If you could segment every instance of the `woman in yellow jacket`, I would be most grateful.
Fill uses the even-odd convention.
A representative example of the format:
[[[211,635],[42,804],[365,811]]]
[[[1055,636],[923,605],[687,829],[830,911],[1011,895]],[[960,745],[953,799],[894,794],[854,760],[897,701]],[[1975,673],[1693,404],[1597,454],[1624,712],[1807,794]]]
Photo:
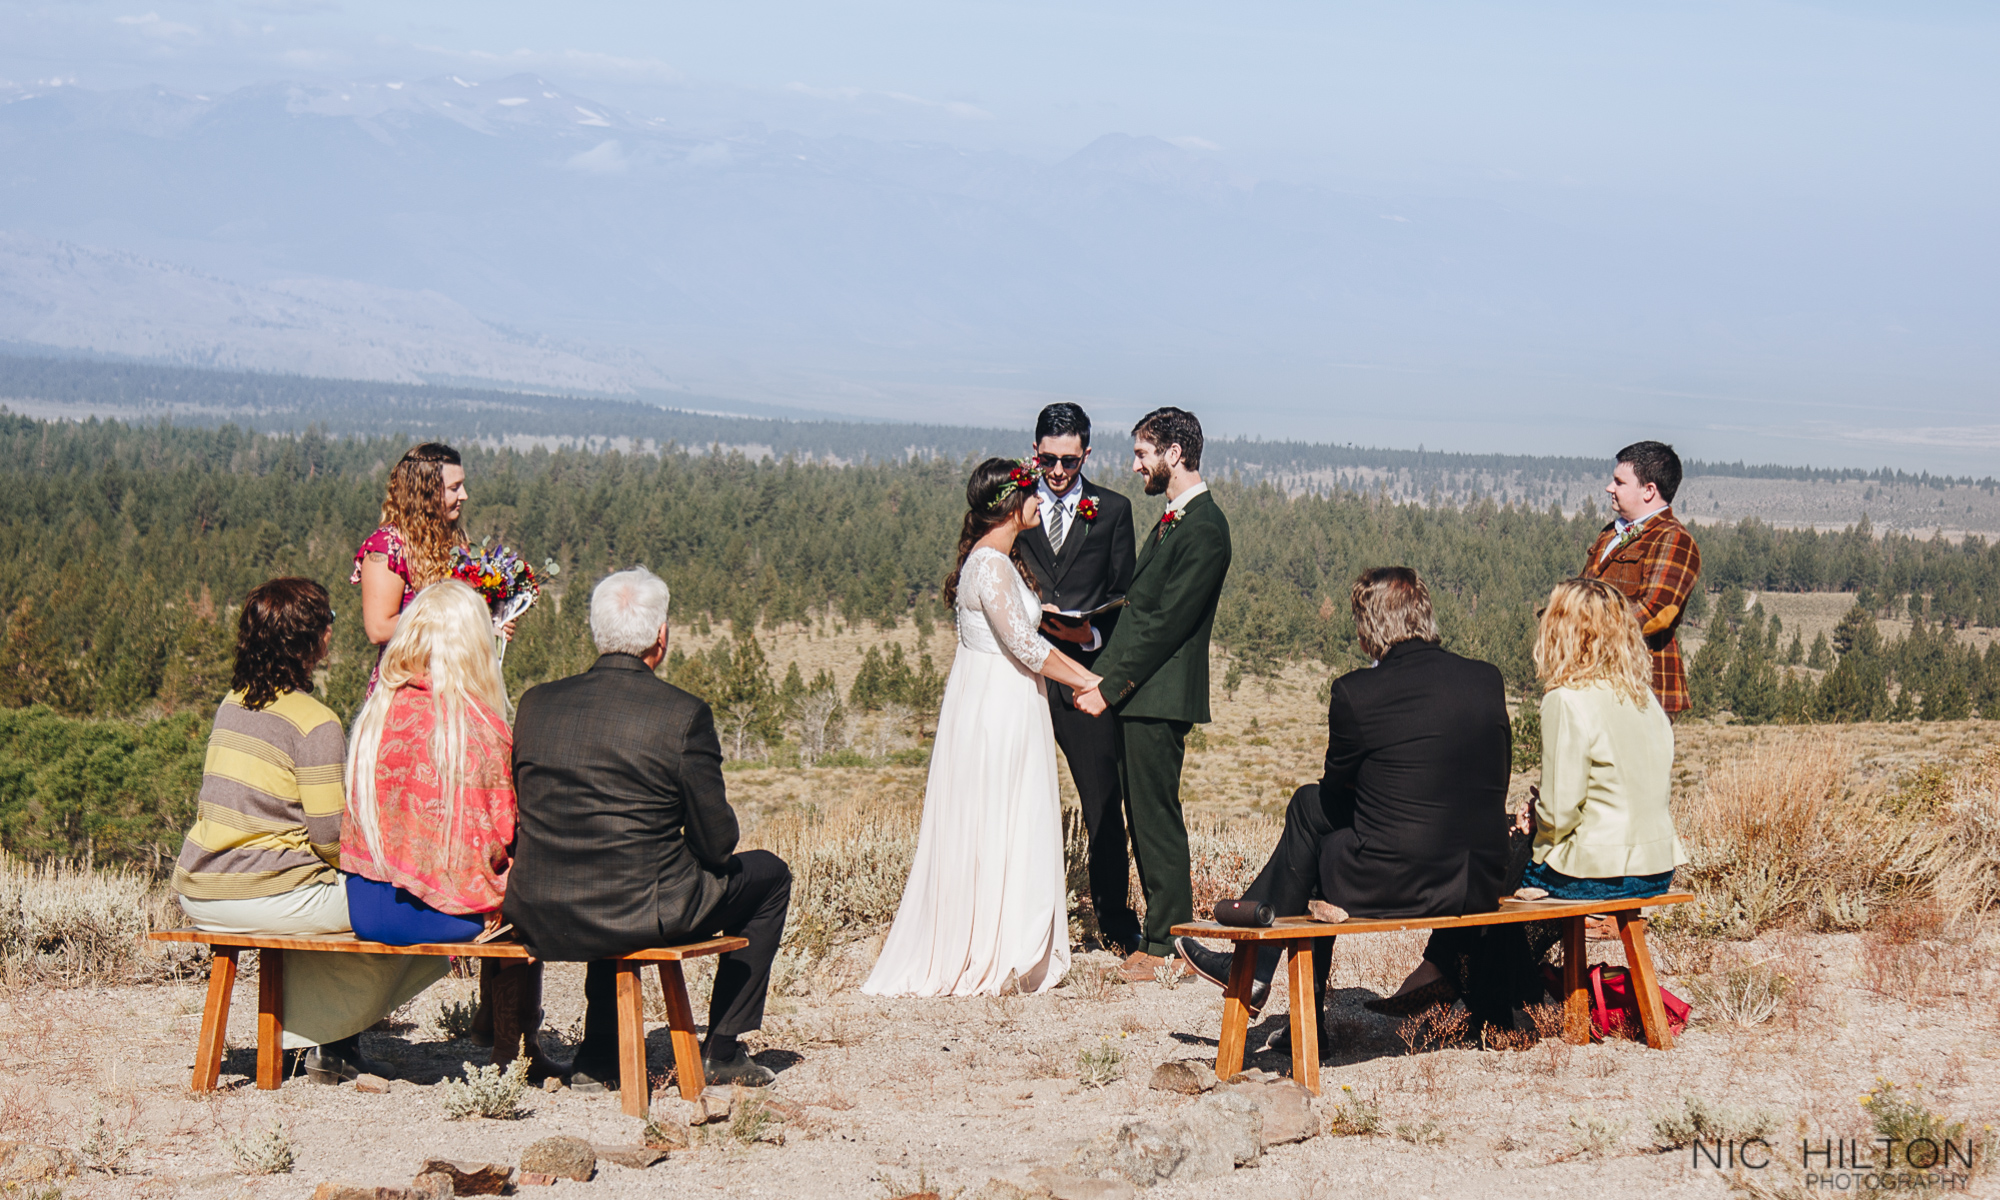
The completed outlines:
[[[1656,896],[1669,891],[1675,869],[1689,860],[1668,811],[1674,744],[1672,725],[1651,689],[1651,662],[1639,625],[1625,596],[1598,580],[1572,579],[1555,586],[1542,618],[1533,657],[1545,690],[1541,706],[1543,746],[1542,781],[1533,801],[1534,845],[1517,897],[1524,899],[1602,900]]]

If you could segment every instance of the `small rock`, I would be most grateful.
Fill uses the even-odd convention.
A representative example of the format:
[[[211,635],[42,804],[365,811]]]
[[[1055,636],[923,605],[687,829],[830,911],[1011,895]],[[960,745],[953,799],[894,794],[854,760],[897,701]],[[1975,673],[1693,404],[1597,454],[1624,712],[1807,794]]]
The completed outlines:
[[[1229,1085],[1229,1090],[1250,1097],[1257,1105],[1262,1118],[1261,1137],[1264,1146],[1307,1140],[1320,1132],[1320,1120],[1312,1105],[1313,1097],[1305,1087],[1290,1079],[1270,1083]]]
[[[1256,1068],[1251,1068],[1242,1071],[1231,1077],[1228,1082],[1232,1084],[1277,1082],[1285,1077],[1274,1072]]]
[[[387,1094],[390,1089],[390,1082],[385,1078],[372,1074],[362,1073],[353,1082],[353,1089],[357,1092],[372,1094]]]
[[[67,1149],[31,1142],[0,1142],[0,1182],[37,1182],[75,1175],[78,1171],[75,1155]]]
[[[712,1085],[705,1089],[696,1100],[688,1104],[687,1123],[692,1126],[726,1122],[733,1116],[735,1105],[735,1093],[733,1089]]]
[[[687,1149],[691,1142],[685,1121],[663,1120],[657,1118],[648,1121],[642,1133],[642,1143],[647,1146],[664,1150]]]
[[[552,1175],[537,1172],[523,1171],[517,1177],[517,1186],[551,1186],[556,1182],[556,1178]]]
[[[419,1167],[419,1177],[436,1172],[450,1176],[456,1196],[499,1195],[505,1194],[512,1171],[506,1165],[498,1163],[429,1159]]]
[[[1181,1112],[1174,1129],[1185,1142],[1186,1155],[1174,1177],[1180,1180],[1196,1180],[1226,1176],[1238,1166],[1256,1164],[1263,1152],[1262,1115],[1256,1101],[1239,1091],[1217,1091],[1198,1100]]]
[[[1086,1177],[1055,1169],[1043,1168],[1031,1173],[1033,1177],[1053,1200],[1135,1200],[1138,1191],[1133,1184],[1122,1179],[1112,1180]]]
[[[1152,1089],[1173,1092],[1186,1095],[1200,1095],[1205,1089],[1200,1076],[1189,1062],[1162,1062],[1152,1074],[1149,1085]],[[1210,1072],[1211,1087],[1213,1077]]]
[[[542,1089],[547,1093],[556,1093],[566,1089],[561,1078],[551,1075],[542,1083]]]
[[[1152,1187],[1174,1176],[1190,1152],[1187,1141],[1173,1129],[1145,1121],[1127,1121],[1100,1135],[1079,1149],[1069,1163],[1080,1176],[1094,1176],[1106,1171],[1114,1172],[1140,1187]]]
[[[411,1200],[455,1200],[456,1194],[451,1175],[440,1171],[419,1174],[405,1194]]]
[[[666,1159],[669,1155],[665,1149],[642,1145],[593,1145],[597,1160],[639,1170],[649,1168]]]
[[[520,1166],[523,1173],[536,1173],[586,1182],[595,1171],[596,1155],[590,1143],[571,1136],[559,1135],[541,1139],[529,1145],[523,1152]]]

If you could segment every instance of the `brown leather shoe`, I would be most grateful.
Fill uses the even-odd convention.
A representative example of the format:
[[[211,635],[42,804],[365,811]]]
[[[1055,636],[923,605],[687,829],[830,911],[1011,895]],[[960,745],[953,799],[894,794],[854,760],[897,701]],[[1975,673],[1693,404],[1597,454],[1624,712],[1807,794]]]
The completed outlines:
[[[1120,968],[1120,976],[1129,983],[1156,982],[1161,966],[1167,966],[1177,975],[1186,975],[1192,973],[1186,964],[1177,957],[1170,958],[1159,956],[1143,951],[1136,951],[1125,958]]]

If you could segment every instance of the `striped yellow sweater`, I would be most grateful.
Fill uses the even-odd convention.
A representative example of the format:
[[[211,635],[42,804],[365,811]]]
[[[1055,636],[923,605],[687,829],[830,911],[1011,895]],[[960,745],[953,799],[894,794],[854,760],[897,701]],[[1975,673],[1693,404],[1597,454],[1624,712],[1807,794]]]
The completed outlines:
[[[344,732],[335,713],[309,695],[287,690],[263,710],[244,707],[241,692],[228,695],[217,712],[208,746],[196,821],[186,836],[174,873],[173,889],[192,899],[241,899],[276,895],[316,882],[335,882],[345,797],[342,774],[345,754]]]

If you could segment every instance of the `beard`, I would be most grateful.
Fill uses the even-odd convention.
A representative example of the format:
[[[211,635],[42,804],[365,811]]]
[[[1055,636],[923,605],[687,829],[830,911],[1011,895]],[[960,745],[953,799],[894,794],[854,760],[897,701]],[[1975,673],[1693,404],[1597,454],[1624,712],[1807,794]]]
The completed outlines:
[[[1161,495],[1166,491],[1171,478],[1171,471],[1169,466],[1161,461],[1146,477],[1144,489],[1146,495]]]

